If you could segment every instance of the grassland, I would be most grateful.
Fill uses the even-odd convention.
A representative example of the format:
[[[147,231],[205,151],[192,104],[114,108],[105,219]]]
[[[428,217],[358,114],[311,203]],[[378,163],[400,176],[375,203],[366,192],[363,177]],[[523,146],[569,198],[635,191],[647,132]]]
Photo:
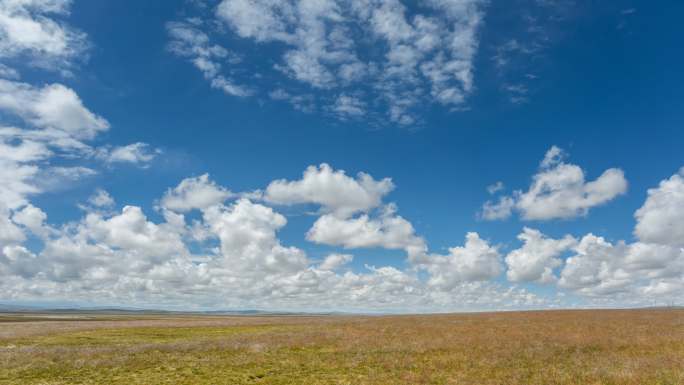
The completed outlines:
[[[58,319],[37,316],[0,316],[0,384],[401,384],[684,384],[684,310],[615,311],[560,311],[381,317],[344,316],[317,317],[129,316],[93,316]]]

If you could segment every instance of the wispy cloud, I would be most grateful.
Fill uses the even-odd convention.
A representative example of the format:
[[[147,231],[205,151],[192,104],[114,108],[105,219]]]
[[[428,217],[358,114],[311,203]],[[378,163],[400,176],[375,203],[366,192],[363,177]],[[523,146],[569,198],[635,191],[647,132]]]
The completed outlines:
[[[512,104],[522,104],[531,100],[537,87],[536,82],[539,76],[539,65],[549,59],[545,57],[548,49],[559,42],[571,27],[567,21],[575,19],[577,4],[571,0],[535,0],[526,2],[522,6],[511,9],[506,7],[506,22],[509,27],[501,31],[495,32],[487,48],[495,71],[494,75],[501,84],[501,91]]]
[[[479,43],[478,31],[483,19],[485,2],[478,0],[456,1],[426,1],[417,13],[409,12],[405,4],[398,0],[362,2],[342,0],[329,0],[314,2],[294,0],[279,2],[266,1],[224,0],[215,8],[214,13],[186,21],[169,23],[170,51],[192,61],[214,87],[228,86],[227,93],[245,97],[249,92],[240,84],[250,84],[250,91],[265,93],[277,100],[284,100],[303,111],[327,111],[342,119],[369,114],[365,111],[371,107],[377,115],[401,125],[411,125],[421,120],[420,110],[426,104],[438,104],[450,109],[463,106],[474,87],[474,59]],[[229,54],[224,48],[210,42],[210,34],[222,36],[206,26],[213,18],[224,25],[224,35],[244,40],[249,48],[234,53],[245,59],[243,63],[232,63],[225,69]],[[265,82],[258,77],[230,75],[230,68],[259,62],[265,58],[274,63]],[[306,103],[310,94],[315,94],[315,103]],[[272,79],[282,79],[277,84],[274,88]]]

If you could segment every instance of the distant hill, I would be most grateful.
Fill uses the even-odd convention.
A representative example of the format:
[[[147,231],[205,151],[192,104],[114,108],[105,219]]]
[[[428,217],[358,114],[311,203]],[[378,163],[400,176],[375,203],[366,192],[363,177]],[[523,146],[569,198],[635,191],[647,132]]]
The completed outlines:
[[[181,311],[169,310],[109,307],[63,307],[36,306],[22,305],[0,304],[0,313],[44,313],[67,314],[134,314],[143,315],[150,314],[173,315],[242,315],[251,315],[255,316],[262,315],[280,315],[284,316],[291,315],[340,315],[349,313],[337,312],[300,312],[272,311],[251,309],[241,310],[225,310],[203,311]]]

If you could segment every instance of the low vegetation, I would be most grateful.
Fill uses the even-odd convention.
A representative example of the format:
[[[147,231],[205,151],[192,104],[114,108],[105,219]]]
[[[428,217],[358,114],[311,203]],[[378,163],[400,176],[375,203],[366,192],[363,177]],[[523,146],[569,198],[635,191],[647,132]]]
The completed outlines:
[[[559,311],[412,316],[249,317],[193,316],[93,316],[62,319],[18,316],[0,316],[0,384],[380,384],[684,384],[684,310],[598,311]]]

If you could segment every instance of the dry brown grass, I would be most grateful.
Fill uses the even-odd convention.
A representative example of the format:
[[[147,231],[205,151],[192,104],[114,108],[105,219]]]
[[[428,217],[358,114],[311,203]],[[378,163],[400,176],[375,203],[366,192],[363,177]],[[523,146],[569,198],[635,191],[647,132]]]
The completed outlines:
[[[381,317],[162,317],[150,316],[139,318],[124,317],[84,322],[76,320],[0,322],[0,384],[573,384],[684,384],[684,311],[676,310],[560,311]]]

